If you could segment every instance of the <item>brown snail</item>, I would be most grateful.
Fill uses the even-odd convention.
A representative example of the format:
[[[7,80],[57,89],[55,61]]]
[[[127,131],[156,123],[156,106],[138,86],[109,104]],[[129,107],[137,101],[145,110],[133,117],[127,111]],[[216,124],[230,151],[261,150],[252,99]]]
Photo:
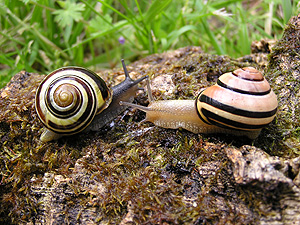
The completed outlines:
[[[123,68],[126,77],[124,81],[114,87],[110,90],[102,78],[95,73],[87,69],[79,67],[66,67],[55,70],[45,77],[37,89],[35,103],[35,107],[39,118],[46,128],[42,134],[40,139],[45,142],[60,138],[61,136],[72,135],[84,131],[98,130],[113,119],[127,108],[127,106],[121,106],[118,102],[123,101],[132,102],[138,88],[137,84],[147,77],[143,77],[134,81],[130,78],[123,59],[122,61]]]
[[[158,126],[175,129],[180,127],[185,129],[194,133],[227,133],[242,136],[246,136],[251,139],[257,138],[262,128],[269,124],[275,117],[277,109],[277,97],[271,89],[269,84],[260,72],[252,67],[246,67],[232,72],[226,73],[220,76],[216,84],[208,88],[199,94],[196,100],[169,100],[153,101],[150,86],[148,81],[148,91],[149,103],[148,107],[138,105],[126,102],[120,102],[120,104],[130,106],[146,112],[146,116],[145,121],[149,121]]]

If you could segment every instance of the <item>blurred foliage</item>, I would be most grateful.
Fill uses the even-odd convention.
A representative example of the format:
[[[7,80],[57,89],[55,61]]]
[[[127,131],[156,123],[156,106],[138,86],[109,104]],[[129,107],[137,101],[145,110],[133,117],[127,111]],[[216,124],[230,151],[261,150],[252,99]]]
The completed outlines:
[[[160,53],[168,50],[190,45],[200,46],[206,52],[234,57],[239,57],[250,53],[251,42],[265,38],[274,39],[280,38],[285,24],[292,15],[296,15],[299,11],[299,0],[294,1],[284,0],[251,1],[231,0],[177,0],[121,0],[117,1],[109,0],[83,0],[79,1],[71,0],[61,1],[39,0],[0,0],[0,70],[0,82],[2,86],[16,73],[22,70],[30,72],[37,71],[43,73],[49,72],[59,67],[69,65],[97,68],[112,68],[119,64],[121,57],[132,61],[152,53]]]

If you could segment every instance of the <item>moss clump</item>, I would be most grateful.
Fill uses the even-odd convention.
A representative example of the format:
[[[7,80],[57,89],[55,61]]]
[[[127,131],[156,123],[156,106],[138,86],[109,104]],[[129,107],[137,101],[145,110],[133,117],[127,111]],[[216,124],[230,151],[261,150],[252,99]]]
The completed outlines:
[[[147,132],[147,137],[140,135],[124,134],[120,136],[118,142],[107,145],[101,140],[97,140],[85,150],[87,157],[81,158],[80,163],[91,179],[95,180],[101,184],[105,190],[97,193],[92,199],[93,205],[96,209],[96,217],[100,222],[103,218],[112,223],[120,223],[125,217],[134,223],[144,223],[191,224],[199,222],[218,223],[234,222],[241,223],[253,223],[253,215],[239,198],[231,172],[230,165],[221,145],[208,144],[200,138],[185,131],[172,131],[155,130]],[[80,190],[80,182],[77,187]]]
[[[300,58],[300,42],[299,38],[300,32],[299,27],[300,21],[300,17],[299,15],[292,18],[286,26],[283,36],[272,49],[272,51],[269,57],[269,63],[265,75],[268,80],[269,80],[274,91],[278,97],[279,104],[277,116],[275,122],[266,131],[270,134],[265,135],[266,139],[261,143],[267,147],[267,151],[273,155],[277,155],[289,158],[300,155],[299,147],[300,145],[299,133],[300,119],[299,114],[300,116],[300,85],[299,81],[300,77],[300,66],[299,62]]]

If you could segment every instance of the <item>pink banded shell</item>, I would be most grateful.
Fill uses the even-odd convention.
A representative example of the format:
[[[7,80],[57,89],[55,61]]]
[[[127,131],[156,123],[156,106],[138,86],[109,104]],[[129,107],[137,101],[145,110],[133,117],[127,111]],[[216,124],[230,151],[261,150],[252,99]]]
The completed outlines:
[[[269,84],[259,71],[252,67],[246,67],[221,75],[216,84],[200,93],[197,99],[196,104],[199,117],[206,123],[218,126],[224,128],[242,130],[258,130],[267,125],[274,119],[277,109],[277,99]]]

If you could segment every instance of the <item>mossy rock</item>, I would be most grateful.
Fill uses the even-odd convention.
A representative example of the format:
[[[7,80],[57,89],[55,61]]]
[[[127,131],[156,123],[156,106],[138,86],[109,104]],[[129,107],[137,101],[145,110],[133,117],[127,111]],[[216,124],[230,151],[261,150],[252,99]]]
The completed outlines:
[[[208,223],[235,224],[282,224],[300,220],[299,206],[300,198],[299,152],[298,117],[299,88],[297,59],[299,51],[298,17],[294,17],[287,26],[283,38],[277,42],[269,57],[269,63],[259,59],[267,59],[267,53],[258,53],[235,60],[226,56],[219,56],[203,53],[199,47],[188,47],[161,54],[152,55],[128,65],[128,70],[133,78],[149,75],[153,83],[153,94],[156,99],[193,99],[200,91],[216,82],[217,77],[226,72],[245,66],[253,66],[264,72],[279,99],[279,108],[276,120],[265,129],[255,141],[229,135],[216,135],[193,134],[182,129],[174,130],[157,127],[150,123],[141,123],[146,114],[137,110],[129,109],[123,113],[111,123],[97,132],[81,133],[44,144],[38,140],[43,128],[34,110],[34,96],[38,85],[44,76],[22,72],[14,76],[9,84],[0,91],[0,99],[1,177],[1,223],[22,224],[77,224],[204,224]],[[122,79],[119,71],[101,71],[101,76],[111,86]],[[134,100],[139,104],[148,105],[146,92],[140,91]],[[168,81],[168,86],[161,82]]]
[[[272,83],[274,92],[278,95],[279,105],[277,118],[274,124],[273,134],[276,134],[274,145],[271,150],[271,154],[286,157],[296,156],[300,154],[300,128],[299,130],[300,121],[300,58],[299,54],[300,50],[300,42],[299,38],[300,32],[299,28],[300,24],[300,19],[299,15],[292,18],[286,27],[283,36],[276,44],[273,48],[271,53],[269,56],[269,63],[266,71],[266,75]]]

